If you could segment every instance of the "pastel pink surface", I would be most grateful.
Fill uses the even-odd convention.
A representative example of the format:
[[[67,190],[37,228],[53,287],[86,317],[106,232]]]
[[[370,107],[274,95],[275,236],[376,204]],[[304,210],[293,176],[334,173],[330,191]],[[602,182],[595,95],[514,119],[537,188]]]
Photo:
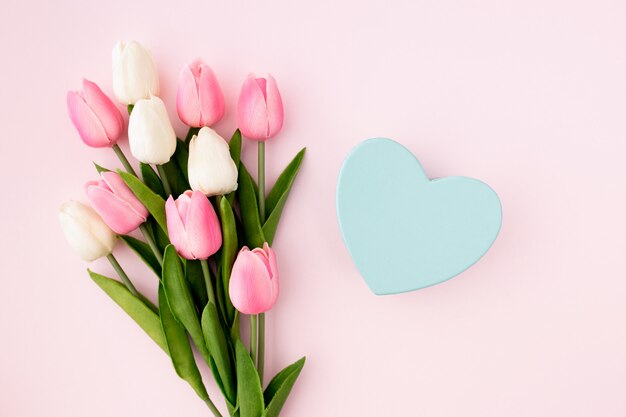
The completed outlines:
[[[277,80],[286,109],[283,130],[266,144],[268,186],[301,146],[309,148],[274,243],[281,279],[281,294],[275,307],[267,316],[267,375],[306,354],[307,363],[284,410],[284,417],[359,416],[493,417],[497,416],[625,416],[626,346],[626,215],[626,122],[626,55],[624,51],[626,3],[610,0],[591,2],[574,0],[394,2],[323,1],[219,2],[112,1],[99,4],[62,0],[53,2],[8,1],[0,15],[0,51],[3,57],[0,110],[3,191],[2,222],[3,299],[0,305],[0,416],[207,416],[210,412],[173,370],[169,359],[88,279],[84,264],[65,243],[55,214],[62,201],[83,197],[82,184],[96,175],[91,160],[112,168],[120,167],[111,149],[91,149],[82,143],[66,114],[65,91],[80,89],[83,76],[97,83],[111,97],[111,48],[118,39],[138,39],[153,52],[161,76],[162,95],[179,136],[185,133],[174,108],[179,68],[199,56],[214,70],[226,98],[226,115],[214,128],[226,138],[234,131],[237,96],[248,72],[271,73]],[[430,176],[465,175],[484,180],[500,194],[504,215],[502,231],[491,250],[479,263],[449,282],[417,292],[387,297],[375,297],[358,275],[341,240],[335,216],[335,182],[343,157],[360,140],[378,136],[392,137],[414,151]],[[122,246],[115,251],[139,289],[156,296],[156,278]],[[244,161],[255,171],[256,143],[244,143]],[[113,276],[107,263],[95,262],[92,269]],[[203,367],[209,391],[218,398],[217,390]],[[127,152],[126,137],[119,142]]]

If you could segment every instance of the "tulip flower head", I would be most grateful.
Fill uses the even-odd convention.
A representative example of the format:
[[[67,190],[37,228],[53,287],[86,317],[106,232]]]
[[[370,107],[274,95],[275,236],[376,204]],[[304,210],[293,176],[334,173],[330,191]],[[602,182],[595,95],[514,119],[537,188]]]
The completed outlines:
[[[256,78],[251,74],[244,82],[238,101],[237,112],[237,118],[238,126],[244,136],[259,141],[264,141],[278,133],[282,127],[284,116],[282,99],[275,80],[270,74],[267,78]]]
[[[119,101],[126,104],[135,104],[138,100],[148,98],[159,93],[159,83],[157,71],[155,63],[149,51],[136,41],[132,41],[125,43],[121,41],[114,46],[112,54],[113,70],[113,89],[116,96]]]
[[[170,196],[165,205],[168,234],[171,242],[181,256],[187,259],[206,259],[218,251],[222,243],[221,226],[212,205],[204,194],[198,191],[193,191],[188,190],[175,200]]]
[[[223,116],[225,111],[225,103],[223,94],[218,82],[211,68],[199,61],[195,62],[182,68],[179,77],[177,96],[176,102],[179,118],[187,125],[193,127],[211,126],[218,122]]]
[[[109,227],[117,234],[126,234],[134,230],[146,221],[149,214],[148,210],[144,206],[136,197],[118,174],[114,172],[107,171],[101,173],[101,179],[98,181],[91,181],[87,183],[85,187],[87,196],[91,205],[98,213]]]
[[[115,242],[116,235],[106,224],[98,214],[90,207],[75,201],[70,201],[63,204],[60,209],[58,214],[61,227],[64,234],[71,247],[77,252],[80,257],[87,261],[92,261],[108,255],[112,252]]]
[[[246,247],[242,248],[237,257],[232,269],[229,287],[230,298],[236,309],[245,314],[258,314],[270,310],[276,302],[279,294],[279,281],[276,258],[272,250],[266,242],[263,248],[257,248],[250,250]]]
[[[163,102],[159,97],[151,96],[150,98],[137,101],[129,118],[128,135],[131,152],[136,159],[147,164],[163,164],[168,162],[175,151],[177,141],[175,132],[168,117],[167,111]]]
[[[230,154],[228,143],[212,129],[208,127],[203,127],[191,140],[189,144],[188,177],[192,189],[199,191],[208,196],[219,195],[225,195],[237,189],[238,170]]]
[[[123,118],[119,110],[108,96],[107,97],[96,84],[83,78],[83,91],[69,91],[67,94],[67,106],[69,116],[84,143],[92,147],[105,147],[114,145],[122,133],[124,126]]]

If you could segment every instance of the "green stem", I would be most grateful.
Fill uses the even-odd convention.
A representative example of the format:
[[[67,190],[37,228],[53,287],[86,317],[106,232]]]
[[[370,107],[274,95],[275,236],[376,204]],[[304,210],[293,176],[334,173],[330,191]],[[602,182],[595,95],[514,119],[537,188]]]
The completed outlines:
[[[265,222],[265,142],[259,140],[258,145],[258,197],[259,213],[260,219],[262,226]]]
[[[161,253],[151,233],[145,223],[144,223],[139,226],[139,228],[158,261],[160,265],[164,261]]]
[[[203,273],[208,296],[209,302],[216,304],[216,302],[213,288],[209,269],[208,264],[206,259],[202,259],[201,261],[202,269]]]
[[[259,213],[261,224],[264,224],[266,219],[265,212],[265,141],[258,141],[258,178],[259,186],[258,191]],[[265,313],[260,313],[258,320],[258,347],[257,351],[258,357],[256,362],[261,384],[263,383],[265,340]]]
[[[117,273],[128,290],[136,297],[141,300],[153,311],[158,313],[158,309],[146,298],[140,293],[137,290],[130,280],[128,276],[112,253],[108,255],[107,254],[107,258]]]
[[[214,415],[216,417],[222,417],[222,415],[211,400],[212,399],[208,398],[205,401],[205,402]]]
[[[250,316],[250,352],[252,360],[256,365],[257,357],[257,345],[258,341],[257,336],[258,320],[258,315],[254,314]]]
[[[156,165],[165,191],[167,196],[172,195],[171,188],[164,169],[162,165]]]
[[[117,156],[125,168],[127,172],[135,176],[137,176],[136,172],[135,171],[131,165],[123,152],[120,147],[116,144],[115,143],[112,147]]]

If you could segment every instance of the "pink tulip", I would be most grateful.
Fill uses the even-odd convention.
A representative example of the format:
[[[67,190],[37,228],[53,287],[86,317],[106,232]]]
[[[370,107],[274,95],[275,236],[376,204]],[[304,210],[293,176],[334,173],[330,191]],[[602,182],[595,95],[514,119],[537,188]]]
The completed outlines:
[[[119,110],[115,105],[102,91],[96,84],[83,78],[83,92],[69,91],[67,95],[67,104],[69,116],[84,143],[92,147],[104,147],[114,145],[122,133],[124,128],[124,120]]]
[[[91,205],[98,213],[109,227],[117,234],[126,234],[134,230],[146,221],[149,213],[148,211],[132,192],[129,187],[125,184],[120,175],[114,172],[102,172],[100,181],[90,181],[85,185],[86,193]]]
[[[202,192],[187,190],[175,200],[170,196],[166,203],[167,228],[170,240],[180,255],[187,259],[205,259],[217,252],[222,244],[221,226],[212,205]]]
[[[186,124],[193,127],[198,127],[211,126],[216,123],[223,117],[225,110],[225,105],[223,93],[213,72],[210,67],[198,61],[194,61],[191,65],[187,65],[180,71],[177,96],[177,111],[180,119]]]
[[[255,140],[264,141],[278,133],[282,127],[284,117],[282,100],[276,82],[272,76],[268,75],[267,79],[263,78],[256,78],[251,73],[244,83],[239,98],[237,110],[237,118],[238,126],[244,136]]]
[[[279,292],[278,272],[275,254],[266,242],[263,248],[256,248],[251,251],[246,247],[242,248],[237,257],[232,270],[229,287],[230,298],[236,309],[245,314],[258,314],[270,310],[276,302]]]

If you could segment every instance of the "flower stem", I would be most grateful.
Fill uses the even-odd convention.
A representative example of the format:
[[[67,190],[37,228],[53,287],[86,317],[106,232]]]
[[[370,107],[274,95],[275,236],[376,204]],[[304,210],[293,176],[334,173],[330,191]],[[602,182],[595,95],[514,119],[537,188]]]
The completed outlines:
[[[208,264],[206,259],[202,259],[201,261],[202,269],[203,273],[208,296],[209,302],[216,304],[216,302],[213,288],[209,269]]]
[[[145,303],[149,308],[155,312],[158,312],[158,309],[146,298],[140,293],[137,290],[130,280],[128,276],[112,253],[108,255],[107,254],[107,258],[115,270],[130,293]]]
[[[258,319],[258,314],[250,315],[250,352],[252,360],[256,365],[257,357],[257,345],[258,341],[257,337]]]
[[[172,195],[171,188],[164,169],[162,165],[156,165],[165,191],[166,195]]]
[[[142,233],[148,244],[152,250],[160,265],[161,263],[162,265],[163,259],[162,255],[152,236],[145,223],[144,223],[139,226],[139,228]]]
[[[112,147],[117,156],[125,168],[127,172],[135,176],[137,176],[136,172],[135,171],[131,165],[123,152],[119,146],[120,145],[114,144]]]
[[[259,213],[261,224],[263,225],[266,219],[265,206],[265,141],[258,141],[258,180],[259,184],[258,191]],[[257,351],[258,355],[257,362],[257,368],[261,383],[263,385],[264,360],[265,330],[265,313],[260,313],[258,320],[258,347]]]
[[[205,402],[214,415],[216,417],[222,417],[222,415],[211,400],[212,399],[208,398],[205,401]]]

